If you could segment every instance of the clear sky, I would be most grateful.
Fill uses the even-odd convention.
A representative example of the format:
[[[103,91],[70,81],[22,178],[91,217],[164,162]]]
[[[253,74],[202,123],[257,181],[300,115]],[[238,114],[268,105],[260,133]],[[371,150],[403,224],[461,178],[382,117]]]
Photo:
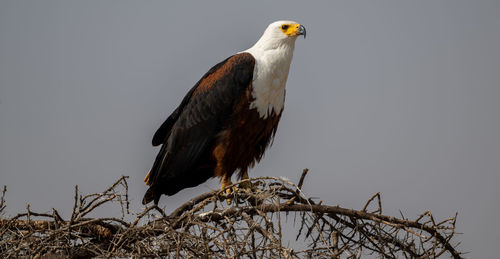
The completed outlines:
[[[12,215],[24,209],[27,201],[34,210],[59,209],[66,218],[71,211],[74,185],[78,184],[83,193],[101,191],[121,175],[128,175],[133,208],[139,210],[145,187],[142,180],[152,164],[158,150],[150,145],[153,133],[178,104],[189,88],[213,65],[236,52],[249,48],[260,36],[268,24],[276,20],[289,19],[305,24],[308,34],[307,39],[298,38],[288,81],[286,105],[274,144],[260,164],[250,172],[250,176],[284,176],[296,182],[303,168],[311,169],[304,187],[307,194],[330,204],[359,209],[374,192],[382,192],[384,213],[396,216],[401,212],[411,218],[429,209],[440,219],[459,212],[457,231],[463,232],[461,250],[470,252],[469,258],[497,258],[500,206],[500,163],[500,1],[429,1],[184,1],[178,4],[167,1],[52,1],[36,1],[2,0],[0,4],[0,184],[8,186],[7,213]],[[163,196],[159,204],[169,210],[193,196],[219,187],[218,181],[214,180],[167,198]],[[103,211],[108,216],[118,212]]]

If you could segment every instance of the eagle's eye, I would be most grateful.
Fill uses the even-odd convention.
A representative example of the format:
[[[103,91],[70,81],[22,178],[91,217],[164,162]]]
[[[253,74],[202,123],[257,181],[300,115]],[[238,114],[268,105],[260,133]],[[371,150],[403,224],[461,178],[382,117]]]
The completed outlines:
[[[287,30],[289,26],[287,25],[282,25],[281,28],[283,30]]]

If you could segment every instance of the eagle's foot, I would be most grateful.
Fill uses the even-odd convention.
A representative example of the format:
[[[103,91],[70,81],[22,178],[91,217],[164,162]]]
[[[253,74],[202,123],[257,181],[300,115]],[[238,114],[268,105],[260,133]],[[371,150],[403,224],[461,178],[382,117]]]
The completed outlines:
[[[231,188],[229,188],[225,190],[225,192],[227,196],[232,195],[230,194],[234,191],[232,190],[236,188],[233,187]],[[228,198],[226,199],[227,205],[231,205],[232,201],[232,198]]]
[[[257,192],[258,189],[257,188],[258,184],[259,183],[255,184],[248,180],[249,181],[245,181],[239,184],[239,188],[240,187],[245,190],[241,190],[244,191]]]
[[[259,184],[258,182],[254,184],[249,180],[248,173],[246,170],[241,176],[241,180],[247,180],[239,184],[239,186],[247,191],[255,192],[257,191],[257,187]]]
[[[224,190],[225,193],[228,197],[236,188],[237,187],[232,187],[228,188],[227,186],[229,186],[233,184],[230,179],[230,177],[223,176],[222,179],[221,190]],[[232,201],[232,199],[231,198],[227,198],[227,204],[230,205]]]

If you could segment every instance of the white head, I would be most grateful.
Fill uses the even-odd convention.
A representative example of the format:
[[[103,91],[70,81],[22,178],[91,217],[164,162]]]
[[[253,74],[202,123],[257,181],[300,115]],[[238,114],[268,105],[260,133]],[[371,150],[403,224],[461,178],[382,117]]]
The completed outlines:
[[[300,35],[306,36],[306,30],[304,26],[296,22],[292,21],[282,20],[284,21],[277,21],[272,23],[268,26],[259,40],[254,46],[265,50],[278,48],[282,46],[289,46],[293,47],[295,42],[296,38]]]
[[[300,35],[306,36],[306,31],[304,26],[292,21],[277,21],[269,25],[261,37],[254,46],[244,52],[250,53],[256,60],[253,78],[253,90],[252,94],[255,100],[251,103],[250,108],[255,108],[263,119],[272,114],[280,114],[284,107],[285,87],[293,54],[294,46],[296,38]]]

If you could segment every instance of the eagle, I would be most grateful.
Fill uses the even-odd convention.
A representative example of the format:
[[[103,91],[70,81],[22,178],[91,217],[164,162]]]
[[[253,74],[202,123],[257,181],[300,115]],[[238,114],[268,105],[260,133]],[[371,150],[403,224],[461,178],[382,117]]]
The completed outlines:
[[[239,179],[248,179],[248,170],[261,160],[266,149],[273,141],[284,106],[285,96],[285,87],[293,54],[296,39],[300,35],[306,36],[306,30],[303,25],[292,21],[275,21],[268,26],[261,37],[251,48],[233,55],[212,67],[190,90],[177,107],[154,134],[152,144],[161,147],[151,169],[144,180],[149,187],[142,201],[144,205],[153,201],[157,204],[162,194],[171,196],[183,189],[196,186],[213,177],[220,177],[222,190],[232,184],[231,177],[237,171]],[[231,192],[228,187],[225,192]]]

